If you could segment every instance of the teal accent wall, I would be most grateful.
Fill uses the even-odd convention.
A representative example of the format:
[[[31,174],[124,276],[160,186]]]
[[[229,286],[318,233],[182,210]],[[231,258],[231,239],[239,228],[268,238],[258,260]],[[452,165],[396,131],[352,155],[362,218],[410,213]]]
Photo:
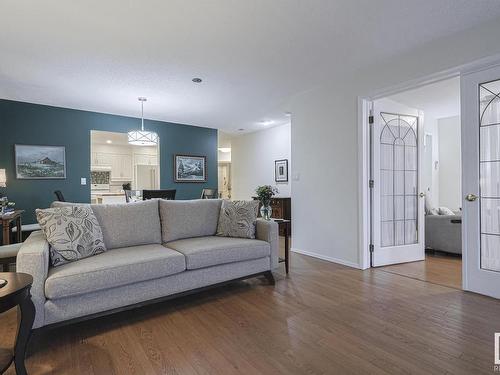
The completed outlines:
[[[124,132],[140,126],[140,119],[99,113],[4,100],[0,100],[0,168],[5,168],[7,175],[7,188],[0,188],[0,192],[16,203],[16,208],[26,210],[22,222],[27,224],[36,222],[34,209],[48,207],[55,198],[53,191],[61,189],[67,201],[80,202],[90,202],[90,130]],[[160,188],[165,189],[177,189],[176,199],[190,199],[199,198],[203,188],[217,188],[217,130],[160,121],[145,120],[145,128],[156,132],[160,139]],[[14,144],[43,145],[57,145],[66,147],[66,164],[67,178],[60,180],[18,180],[15,175]],[[173,158],[175,154],[184,154],[203,155],[207,157],[207,183],[174,183]],[[80,185],[80,177],[87,177],[87,186]]]

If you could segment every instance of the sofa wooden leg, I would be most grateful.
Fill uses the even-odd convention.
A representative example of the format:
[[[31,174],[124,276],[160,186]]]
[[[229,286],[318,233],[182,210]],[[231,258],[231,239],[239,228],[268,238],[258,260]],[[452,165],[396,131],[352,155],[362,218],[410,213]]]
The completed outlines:
[[[264,273],[264,277],[266,278],[270,285],[275,285],[275,280],[273,275],[271,271],[267,271]]]

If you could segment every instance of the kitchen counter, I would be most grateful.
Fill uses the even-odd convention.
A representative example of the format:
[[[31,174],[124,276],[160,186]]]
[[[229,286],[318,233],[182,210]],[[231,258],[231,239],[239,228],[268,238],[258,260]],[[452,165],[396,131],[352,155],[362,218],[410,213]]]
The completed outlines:
[[[126,203],[125,194],[122,192],[95,192],[91,194],[92,200],[93,201],[98,204],[103,204],[122,203]]]
[[[124,192],[93,192],[90,194],[97,196],[124,196]]]

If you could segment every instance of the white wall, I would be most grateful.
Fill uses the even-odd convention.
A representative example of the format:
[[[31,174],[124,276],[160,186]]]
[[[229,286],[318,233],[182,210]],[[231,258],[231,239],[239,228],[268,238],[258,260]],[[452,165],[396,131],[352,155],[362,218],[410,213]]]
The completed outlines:
[[[426,163],[424,156],[423,172],[424,180],[423,180],[425,192],[432,207],[436,207],[439,206],[440,183],[439,174],[439,142],[438,123],[436,119],[430,115],[426,115],[424,109],[424,137],[429,133],[432,137],[432,144],[426,144],[424,152],[427,152],[427,147],[432,155],[432,159],[430,163]],[[426,177],[430,174],[430,180]],[[436,166],[436,161],[437,163],[437,169]]]
[[[292,120],[292,176],[296,173],[300,175],[299,180],[294,180],[292,189],[293,233],[293,249],[327,259],[354,266],[360,265],[358,247],[360,243],[359,221],[358,160],[358,96],[367,95],[374,91],[451,68],[488,56],[500,53],[500,45],[496,39],[500,32],[500,23],[491,22],[480,27],[430,43],[399,57],[393,57],[391,62],[374,66],[370,69],[349,74],[337,74],[333,65],[330,83],[296,96],[291,102]]]
[[[439,206],[444,206],[456,211],[461,207],[462,198],[461,189],[461,125],[459,116],[446,118],[438,119],[439,145],[439,184],[440,188],[439,201]]]
[[[230,134],[226,133],[223,132],[219,130],[218,133],[218,162],[231,162],[231,151],[227,152],[223,152],[219,150],[222,148],[226,148],[231,149],[232,146],[231,141],[232,143],[232,138]]]
[[[231,141],[232,179],[232,199],[239,200],[249,199],[254,196],[256,187],[260,185],[271,185],[276,186],[279,190],[279,196],[285,197],[289,197],[291,193],[290,173],[291,169],[291,146],[290,137],[291,133],[290,124],[271,128],[269,129],[233,137]],[[288,159],[289,163],[289,183],[276,183],[274,173],[274,161],[280,159]]]

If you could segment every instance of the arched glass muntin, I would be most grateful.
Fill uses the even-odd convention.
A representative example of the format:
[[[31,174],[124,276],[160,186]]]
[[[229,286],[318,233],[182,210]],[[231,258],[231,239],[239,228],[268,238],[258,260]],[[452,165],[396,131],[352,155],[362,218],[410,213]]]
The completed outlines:
[[[418,241],[417,231],[418,203],[417,199],[418,179],[418,117],[414,116],[380,112],[383,127],[380,136],[381,210],[381,247],[416,244]]]
[[[500,80],[495,81],[486,82],[479,85],[479,141],[480,145],[479,178],[480,197],[479,201],[480,217],[480,268],[500,272]]]

